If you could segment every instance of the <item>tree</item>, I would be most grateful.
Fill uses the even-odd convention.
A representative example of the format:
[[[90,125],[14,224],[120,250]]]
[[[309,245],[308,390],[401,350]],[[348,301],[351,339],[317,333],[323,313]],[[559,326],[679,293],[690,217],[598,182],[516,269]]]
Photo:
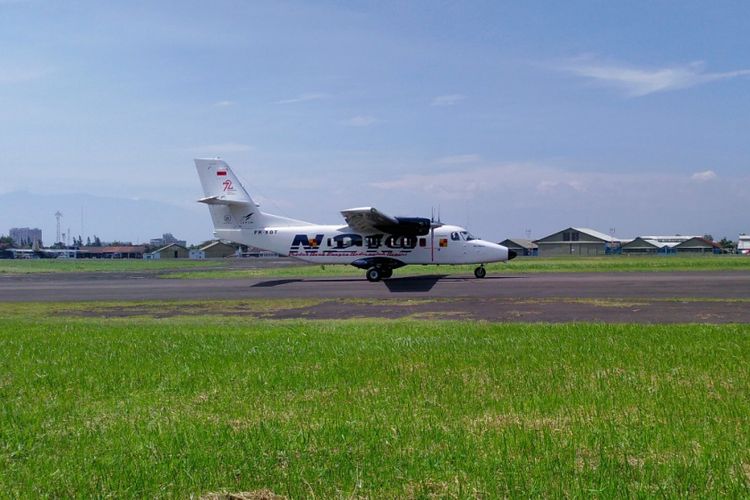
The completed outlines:
[[[95,235],[94,234],[94,239],[93,246],[96,247],[101,247],[102,245],[102,243],[99,237]]]
[[[704,234],[702,238],[708,241],[713,242],[714,240],[713,236],[710,234]]]
[[[15,246],[15,244],[13,240],[10,236],[4,236],[0,237],[0,249],[11,248]]]
[[[733,252],[736,246],[734,242],[730,240],[726,237],[723,237],[718,243],[722,249],[728,252]]]
[[[87,236],[86,246],[91,246],[92,244],[90,236]]]

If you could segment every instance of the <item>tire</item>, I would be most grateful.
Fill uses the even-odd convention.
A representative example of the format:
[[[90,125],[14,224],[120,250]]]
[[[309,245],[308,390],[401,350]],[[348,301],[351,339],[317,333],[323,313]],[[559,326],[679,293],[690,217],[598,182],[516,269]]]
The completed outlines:
[[[367,270],[366,275],[367,280],[371,282],[376,282],[380,281],[382,276],[381,271],[377,268],[374,267]]]
[[[391,269],[382,269],[381,273],[381,277],[384,279],[391,278],[393,273],[393,270]]]
[[[486,270],[484,267],[480,266],[481,267],[477,267],[474,271],[474,274],[476,278],[484,278],[486,275]]]

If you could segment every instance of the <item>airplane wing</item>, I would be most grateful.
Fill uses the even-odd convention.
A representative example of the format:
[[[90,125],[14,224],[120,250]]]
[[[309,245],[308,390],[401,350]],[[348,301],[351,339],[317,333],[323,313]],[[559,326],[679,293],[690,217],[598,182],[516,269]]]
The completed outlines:
[[[378,226],[389,226],[398,224],[398,220],[394,217],[388,215],[381,212],[375,208],[369,207],[364,207],[360,208],[354,208],[340,211],[349,226],[356,231],[364,233],[371,233],[381,231]]]
[[[394,217],[384,213],[372,207],[362,207],[343,210],[341,213],[349,226],[356,231],[365,234],[383,232],[390,234],[409,235],[427,235],[431,226],[431,221],[425,218],[407,217]]]

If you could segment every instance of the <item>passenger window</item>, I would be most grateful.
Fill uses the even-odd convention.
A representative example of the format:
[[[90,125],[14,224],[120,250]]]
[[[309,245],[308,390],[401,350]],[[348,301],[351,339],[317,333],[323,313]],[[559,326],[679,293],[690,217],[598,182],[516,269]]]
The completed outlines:
[[[379,235],[375,236],[370,236],[366,237],[366,244],[369,249],[375,249],[379,247],[381,242],[381,237],[382,236]]]
[[[456,232],[452,232],[451,235],[451,239],[454,241],[458,241],[460,238],[458,233]]]
[[[426,247],[426,238],[420,238],[419,241],[419,246],[422,247]]]

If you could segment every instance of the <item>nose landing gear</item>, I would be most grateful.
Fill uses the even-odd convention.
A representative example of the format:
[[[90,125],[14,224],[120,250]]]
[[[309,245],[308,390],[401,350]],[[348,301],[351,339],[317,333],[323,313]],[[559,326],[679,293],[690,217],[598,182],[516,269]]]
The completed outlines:
[[[483,265],[481,265],[475,269],[474,272],[475,277],[480,279],[485,277],[486,275],[486,270]]]

